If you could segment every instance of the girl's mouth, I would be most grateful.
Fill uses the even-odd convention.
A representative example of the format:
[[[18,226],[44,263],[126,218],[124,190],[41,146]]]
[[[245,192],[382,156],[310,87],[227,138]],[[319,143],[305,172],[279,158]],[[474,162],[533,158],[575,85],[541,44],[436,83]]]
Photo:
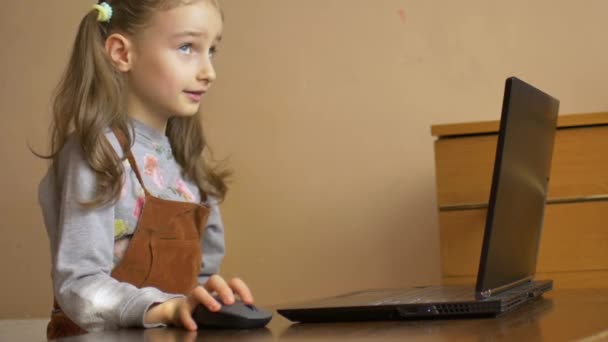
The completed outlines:
[[[205,91],[184,91],[184,92],[191,101],[196,102],[200,102],[200,101],[202,97],[205,93]]]

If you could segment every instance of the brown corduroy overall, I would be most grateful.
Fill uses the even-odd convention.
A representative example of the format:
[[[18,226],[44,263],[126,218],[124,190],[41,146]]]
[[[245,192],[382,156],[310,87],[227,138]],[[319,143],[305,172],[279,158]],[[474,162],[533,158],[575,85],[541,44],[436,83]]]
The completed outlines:
[[[197,285],[199,272],[202,266],[202,252],[200,242],[203,236],[209,213],[209,208],[201,204],[175,201],[158,198],[151,195],[146,188],[132,153],[129,151],[126,156],[145,194],[145,203],[137,224],[136,230],[122,259],[112,271],[111,276],[119,281],[129,283],[139,288],[146,287],[155,287],[166,293],[187,294]],[[55,301],[51,319],[47,327],[47,339],[53,339],[87,333],[64,314]],[[126,140],[120,131],[113,130],[125,152]],[[207,198],[201,189],[201,203]]]

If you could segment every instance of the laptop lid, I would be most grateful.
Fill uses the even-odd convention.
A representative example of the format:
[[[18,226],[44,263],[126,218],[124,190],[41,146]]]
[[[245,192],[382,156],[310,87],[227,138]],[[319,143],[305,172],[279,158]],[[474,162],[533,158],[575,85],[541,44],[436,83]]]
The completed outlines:
[[[549,180],[550,170],[559,104],[558,100],[519,79],[513,77],[506,80],[493,175],[475,295],[479,298],[484,298],[517,285],[533,278],[535,273]]]

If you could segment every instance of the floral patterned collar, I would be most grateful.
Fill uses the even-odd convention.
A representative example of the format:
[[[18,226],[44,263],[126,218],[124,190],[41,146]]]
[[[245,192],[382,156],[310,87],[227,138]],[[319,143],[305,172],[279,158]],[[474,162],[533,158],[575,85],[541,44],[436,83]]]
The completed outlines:
[[[160,147],[163,149],[170,148],[170,144],[167,136],[148,126],[142,122],[135,119],[132,119],[134,130],[136,136],[136,140],[144,145],[152,148],[156,150]]]

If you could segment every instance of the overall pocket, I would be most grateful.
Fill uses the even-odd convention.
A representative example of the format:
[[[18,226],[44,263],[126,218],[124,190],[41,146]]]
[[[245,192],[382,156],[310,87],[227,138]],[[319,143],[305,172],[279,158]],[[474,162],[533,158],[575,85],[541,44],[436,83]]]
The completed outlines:
[[[151,259],[152,257],[150,273],[142,286],[152,286],[157,288],[164,292],[187,294],[197,285],[198,277],[201,266],[201,249],[199,240],[190,239],[186,240],[178,239],[166,239],[155,237],[150,240]]]

